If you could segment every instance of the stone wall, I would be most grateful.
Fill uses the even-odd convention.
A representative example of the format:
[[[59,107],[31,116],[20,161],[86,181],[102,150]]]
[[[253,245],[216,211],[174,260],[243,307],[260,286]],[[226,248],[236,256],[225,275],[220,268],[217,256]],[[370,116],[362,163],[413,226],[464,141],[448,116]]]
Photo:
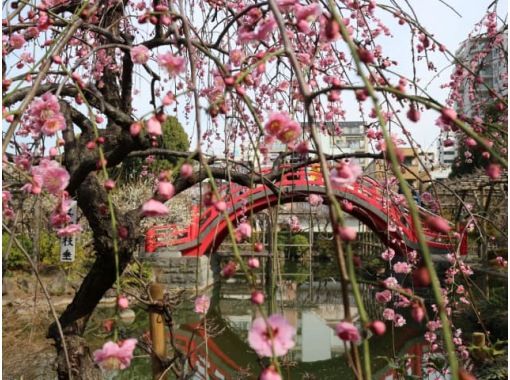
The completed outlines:
[[[152,253],[146,253],[142,259],[151,265],[154,271],[156,282],[163,284],[170,288],[195,289],[198,283],[198,288],[202,289],[213,283],[213,274],[211,270],[209,260],[207,256],[195,257],[188,257],[182,256],[180,252],[170,251],[166,250]]]

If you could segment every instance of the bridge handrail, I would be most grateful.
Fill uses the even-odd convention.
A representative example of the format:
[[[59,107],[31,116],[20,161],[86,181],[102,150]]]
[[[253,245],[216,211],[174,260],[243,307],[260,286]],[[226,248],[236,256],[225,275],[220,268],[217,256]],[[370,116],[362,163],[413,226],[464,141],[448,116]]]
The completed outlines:
[[[408,215],[408,209],[396,203],[393,199],[380,199],[385,190],[377,180],[369,176],[361,176],[353,185],[336,187],[341,190],[352,194],[381,211],[387,214],[387,219],[392,221],[403,233],[414,241],[416,238],[412,219],[406,217],[405,222],[401,220],[402,215]],[[188,227],[177,229],[175,224],[162,225],[151,227],[147,232],[147,240],[154,240],[148,245],[155,249],[165,246],[174,246],[187,243],[201,236],[221,214],[214,205],[209,207],[200,215],[199,206],[193,206],[193,214],[192,221]],[[266,185],[258,185],[252,189],[232,183],[227,183],[218,188],[224,196],[231,218],[235,219],[243,208],[239,206],[249,198],[266,191],[272,193]],[[303,168],[285,173],[280,180],[274,184],[280,187],[305,185],[324,186],[324,181],[320,169],[313,167],[307,170]],[[440,240],[449,236],[431,231],[425,226],[425,232],[429,239]],[[434,215],[431,211],[419,206],[419,213],[422,220],[429,215]],[[396,193],[389,190],[389,195]],[[388,202],[385,207],[384,202]]]

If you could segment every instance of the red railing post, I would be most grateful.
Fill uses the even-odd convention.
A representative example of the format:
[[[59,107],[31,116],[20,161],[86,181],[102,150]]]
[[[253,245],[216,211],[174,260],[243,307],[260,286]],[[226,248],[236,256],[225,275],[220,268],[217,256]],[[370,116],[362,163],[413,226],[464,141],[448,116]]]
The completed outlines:
[[[146,233],[145,246],[145,251],[149,253],[153,253],[155,250],[156,242],[155,240],[156,236],[156,232],[154,229],[150,228]]]

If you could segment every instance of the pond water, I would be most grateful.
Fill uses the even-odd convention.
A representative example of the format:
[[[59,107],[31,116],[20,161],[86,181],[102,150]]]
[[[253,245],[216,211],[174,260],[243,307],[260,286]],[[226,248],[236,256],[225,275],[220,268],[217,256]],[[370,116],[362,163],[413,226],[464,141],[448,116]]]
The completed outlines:
[[[256,379],[262,368],[257,356],[247,343],[247,335],[253,319],[257,317],[255,310],[250,304],[248,288],[240,282],[224,283],[212,291],[211,307],[207,315],[207,325],[215,331],[207,340],[207,353],[203,335],[197,328],[201,320],[193,310],[193,304],[190,299],[182,303],[173,314],[175,345],[185,353],[190,353],[190,364],[196,369],[191,379],[205,379],[206,361],[209,379]],[[277,293],[276,308],[274,312],[282,313],[297,330],[295,347],[281,360],[283,372],[286,379],[355,379],[345,357],[346,346],[334,333],[335,325],[343,319],[339,285],[332,280],[328,282],[298,285],[296,281],[287,281]],[[378,379],[391,379],[391,372],[385,360],[377,357],[390,356],[417,355],[416,359],[408,363],[408,371],[418,368],[424,346],[422,339],[423,330],[409,323],[398,329],[398,334],[386,334],[382,337],[371,336],[370,340],[374,377]],[[131,367],[113,378],[118,379],[151,379],[151,365],[150,358],[138,348]],[[132,324],[121,327],[120,333],[125,337],[138,337],[148,333],[148,315],[139,307],[136,311],[136,321]],[[92,322],[88,335],[89,339],[98,340],[90,345],[97,348],[104,343],[105,337],[101,332],[100,321],[112,315],[113,311],[104,309],[97,312]]]

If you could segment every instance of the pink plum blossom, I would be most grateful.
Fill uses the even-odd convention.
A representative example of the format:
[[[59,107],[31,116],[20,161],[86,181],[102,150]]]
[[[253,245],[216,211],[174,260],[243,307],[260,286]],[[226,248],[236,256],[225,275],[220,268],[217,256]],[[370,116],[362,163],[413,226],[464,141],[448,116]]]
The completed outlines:
[[[395,327],[401,327],[405,325],[406,323],[406,319],[401,315],[396,313],[394,317],[393,321],[395,325]]]
[[[146,46],[142,45],[137,45],[132,48],[130,53],[132,61],[136,64],[144,64],[148,62],[150,55],[150,51]]]
[[[78,224],[71,224],[63,228],[58,229],[57,232],[57,236],[59,237],[63,237],[72,236],[78,233],[82,232],[82,227]]]
[[[12,48],[15,49],[19,49],[23,47],[26,41],[23,35],[15,32],[10,37],[9,43]]]
[[[52,136],[57,132],[66,128],[65,118],[60,111],[60,106],[57,97],[51,93],[47,92],[32,102],[24,118],[24,122],[25,132],[20,132],[23,133],[30,132],[34,137],[38,137],[42,133],[48,136]]]
[[[412,268],[411,267],[408,263],[404,262],[398,262],[393,265],[393,269],[395,273],[408,273],[410,272]]]
[[[323,204],[323,200],[322,196],[315,194],[311,194],[308,198],[308,203],[312,206],[316,207],[321,205]]]
[[[387,249],[381,253],[381,256],[383,260],[387,261],[391,261],[395,255],[395,251],[391,248],[389,248]]]
[[[154,116],[147,121],[147,131],[149,135],[156,136],[160,136],[163,134],[161,124],[159,120]]]
[[[351,322],[343,321],[339,323],[338,323],[336,327],[336,332],[339,338],[345,341],[349,341],[355,343],[357,343],[361,341],[361,337],[357,327],[352,324]]]
[[[53,195],[57,195],[66,188],[70,180],[70,176],[66,169],[60,165],[57,161],[42,159],[39,165],[32,167],[31,172],[33,177],[31,187],[33,193],[39,193],[41,188],[43,188]]]
[[[168,208],[162,203],[156,200],[152,199],[150,199],[142,205],[141,212],[143,216],[148,217],[166,216],[169,212]]]
[[[407,114],[408,119],[414,122],[418,122],[420,118],[420,113],[418,109],[414,106],[411,106]]]
[[[245,57],[245,56],[242,50],[238,49],[235,49],[231,51],[229,55],[230,57],[230,59],[234,66],[240,66]]]
[[[235,231],[236,239],[239,242],[251,237],[252,232],[252,228],[251,227],[248,223],[244,222],[239,224]]]
[[[133,352],[137,343],[137,339],[127,339],[118,343],[118,344],[110,341],[105,343],[101,349],[96,350],[93,354],[95,363],[97,363],[103,370],[122,370],[128,368],[133,357]]]
[[[288,114],[283,112],[276,112],[270,114],[269,118],[264,127],[266,134],[270,136],[277,136],[283,129],[285,127],[291,122],[291,120]]]
[[[296,333],[296,329],[280,314],[273,314],[267,318],[267,322],[261,317],[254,320],[248,334],[248,341],[251,348],[255,350],[258,355],[263,356],[270,357],[274,355],[279,356],[285,355],[295,344],[294,337]]]
[[[300,136],[302,131],[300,126],[298,122],[291,119],[289,115],[285,112],[275,112],[269,115],[269,119],[264,127],[266,134],[270,136],[274,136],[284,144],[288,144],[293,142]]]
[[[356,162],[352,160],[343,160],[338,166],[332,170],[330,174],[331,180],[333,185],[342,186],[351,185],[355,183],[358,177],[362,174],[362,170],[360,166]]]
[[[276,26],[276,22],[274,18],[270,16],[260,22],[259,23],[255,33],[255,39],[262,41],[266,40],[272,32]]]
[[[205,295],[201,295],[195,299],[195,312],[201,314],[206,314],[209,308],[210,304],[210,299],[209,297]]]
[[[388,288],[394,288],[398,287],[398,282],[396,278],[392,277],[389,277],[384,280],[383,281],[384,286],[385,286]]]
[[[437,339],[437,335],[434,333],[429,331],[430,332],[426,332],[424,335],[425,340],[429,342],[430,343],[434,343]]]
[[[310,23],[314,22],[321,14],[321,9],[320,5],[316,3],[311,4],[306,6],[302,6],[296,3],[295,9],[295,13],[297,25],[298,30],[306,34],[311,33]]]
[[[389,302],[392,298],[392,294],[390,290],[385,290],[381,292],[377,292],[375,295],[375,300],[380,303],[385,303]]]
[[[395,314],[394,310],[390,308],[385,308],[383,312],[383,318],[386,320],[393,320],[395,316]]]
[[[451,108],[443,108],[441,111],[441,118],[444,123],[448,124],[457,119],[457,114],[455,110]]]
[[[185,70],[185,57],[175,56],[170,52],[158,55],[158,64],[167,70],[168,74],[171,76],[175,76],[181,73]]]
[[[278,140],[285,144],[290,144],[300,137],[302,131],[301,127],[299,123],[293,120],[292,120],[284,126],[276,136]]]

